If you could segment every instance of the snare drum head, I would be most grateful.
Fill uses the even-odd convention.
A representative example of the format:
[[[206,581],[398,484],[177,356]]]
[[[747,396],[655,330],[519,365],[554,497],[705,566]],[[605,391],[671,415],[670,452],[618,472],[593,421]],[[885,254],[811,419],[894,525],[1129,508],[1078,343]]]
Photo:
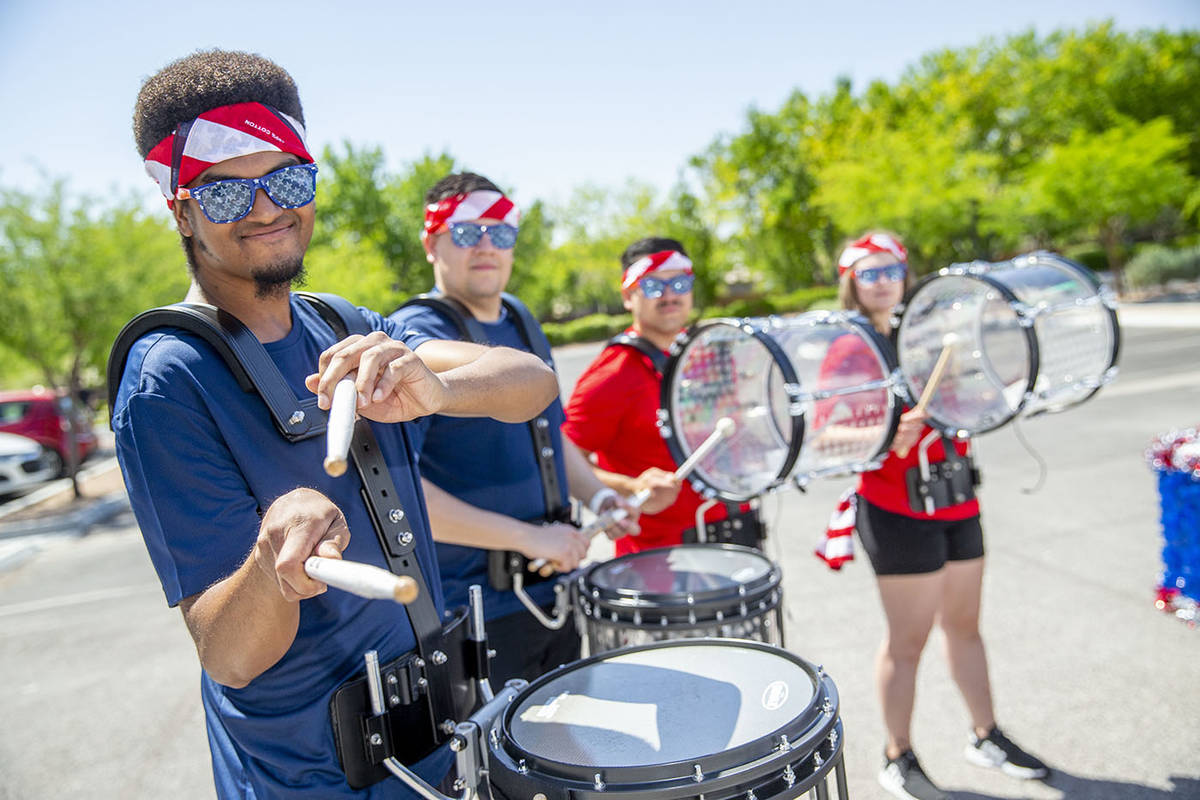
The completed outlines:
[[[684,605],[689,594],[695,601],[721,597],[736,597],[752,588],[764,585],[775,576],[775,568],[772,562],[758,551],[737,546],[709,544],[696,544],[648,550],[624,556],[595,566],[586,574],[586,592],[600,603],[606,600],[635,600],[645,603]]]
[[[718,420],[726,416],[735,422],[734,431],[701,460],[689,478],[726,500],[740,501],[755,497],[780,482],[792,467],[799,450],[802,431],[798,408],[794,417],[789,413],[786,384],[792,381],[775,366],[778,357],[755,331],[754,321],[719,320],[702,324],[691,330],[674,349],[664,375],[662,395],[663,433],[675,463],[682,464],[716,429]],[[784,397],[782,414],[778,404]]]
[[[867,468],[890,444],[898,417],[898,405],[892,389],[892,373],[895,367],[890,345],[879,336],[861,315],[844,312],[812,312],[789,318],[772,318],[769,332],[779,343],[795,370],[799,381],[806,423],[802,448],[794,474],[805,477],[844,474]]]
[[[924,391],[944,348],[949,348],[947,365],[927,407],[931,425],[950,433],[977,434],[1003,425],[1021,410],[1037,370],[1036,347],[1033,335],[1015,297],[1002,284],[963,268],[951,268],[923,280],[907,297],[895,336],[897,356],[903,378],[915,404]]]
[[[507,749],[511,756],[527,759],[531,767],[552,770],[553,765],[580,771],[698,761],[770,737],[804,715],[817,697],[817,683],[810,667],[784,651],[758,644],[720,640],[676,641],[618,652],[565,667],[531,685],[503,714]]]

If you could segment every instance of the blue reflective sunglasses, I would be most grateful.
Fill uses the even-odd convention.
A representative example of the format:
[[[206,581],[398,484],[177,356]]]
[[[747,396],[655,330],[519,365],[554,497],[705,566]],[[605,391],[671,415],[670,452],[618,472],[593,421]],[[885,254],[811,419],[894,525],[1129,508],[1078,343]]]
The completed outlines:
[[[518,228],[507,224],[486,225],[466,222],[458,222],[449,224],[448,229],[452,241],[458,248],[468,248],[476,246],[486,233],[494,246],[500,249],[511,249],[517,240]]]
[[[682,274],[666,280],[647,276],[640,279],[638,283],[644,296],[649,299],[656,299],[664,295],[665,289],[669,287],[672,292],[677,295],[686,294],[692,290],[694,279],[694,274]]]
[[[176,199],[195,199],[205,217],[213,223],[222,224],[236,222],[249,214],[253,207],[257,191],[260,187],[279,208],[295,209],[313,202],[315,195],[317,165],[310,163],[287,166],[254,179],[222,179],[190,189],[181,187],[177,192]]]
[[[899,282],[905,279],[907,272],[907,263],[901,262],[886,266],[859,270],[855,270],[854,274],[856,281],[865,286],[871,286],[883,279],[892,282]]]

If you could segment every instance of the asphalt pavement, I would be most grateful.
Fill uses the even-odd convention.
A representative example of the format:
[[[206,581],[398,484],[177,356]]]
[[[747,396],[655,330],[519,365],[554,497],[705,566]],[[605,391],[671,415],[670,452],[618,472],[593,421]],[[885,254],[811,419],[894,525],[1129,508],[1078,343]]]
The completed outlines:
[[[1055,772],[1046,782],[1023,782],[967,764],[961,754],[967,731],[967,714],[947,672],[936,632],[921,664],[912,738],[927,772],[957,798],[1076,798],[1090,800],[1161,800],[1200,797],[1200,631],[1152,607],[1161,545],[1154,480],[1141,455],[1153,435],[1200,422],[1200,304],[1148,304],[1121,308],[1124,340],[1120,377],[1093,400],[1064,414],[1031,419],[977,438],[976,449],[985,477],[980,492],[988,552],[983,621],[998,719],[1013,737],[1050,763]],[[127,512],[80,527],[0,540],[0,683],[0,798],[205,798],[213,795],[198,687],[196,653],[177,612],[167,608],[131,516]],[[861,558],[835,574],[810,555],[845,480],[829,480],[775,494],[763,504],[771,531],[767,550],[785,572],[787,648],[828,670],[841,694],[851,798],[885,798],[875,781],[884,740],[873,686],[873,658],[884,628],[870,568]],[[580,344],[556,351],[566,393],[599,348]],[[4,562],[2,548],[24,538],[24,556]]]

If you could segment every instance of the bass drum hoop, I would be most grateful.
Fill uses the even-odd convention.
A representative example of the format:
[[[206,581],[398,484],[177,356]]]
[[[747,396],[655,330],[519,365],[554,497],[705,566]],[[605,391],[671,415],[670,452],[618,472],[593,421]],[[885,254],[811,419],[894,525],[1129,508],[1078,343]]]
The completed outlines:
[[[659,426],[670,455],[677,465],[683,464],[691,453],[684,450],[680,434],[673,421],[679,418],[674,389],[680,362],[689,345],[705,330],[716,327],[731,327],[751,336],[765,348],[780,371],[785,387],[799,387],[799,379],[792,364],[778,343],[762,330],[753,325],[750,318],[720,318],[699,322],[678,337],[671,347],[660,390],[660,413]],[[776,476],[765,486],[757,491],[742,493],[719,489],[705,473],[702,465],[697,465],[687,478],[701,496],[710,499],[717,497],[727,501],[741,503],[756,498],[782,484],[790,476],[799,456],[805,428],[804,414],[792,414],[791,429],[784,460]],[[799,405],[799,395],[788,391],[789,406]],[[764,401],[769,408],[771,399],[768,392],[764,390]],[[777,432],[782,438],[785,434],[776,427]],[[771,420],[775,423],[774,414],[770,414]]]
[[[718,624],[731,624],[767,613],[778,605],[782,573],[777,564],[755,549],[726,543],[722,544],[688,544],[675,546],[669,549],[739,552],[762,559],[770,566],[766,574],[747,584],[741,584],[744,594],[734,587],[704,591],[674,593],[644,592],[628,589],[611,589],[597,586],[590,580],[593,573],[606,566],[625,560],[634,560],[646,551],[625,555],[613,560],[592,565],[577,578],[578,600],[586,618],[608,625],[648,631],[703,628]],[[651,616],[669,619],[665,626],[647,621]],[[669,620],[678,613],[686,617],[693,612],[696,620]],[[643,617],[641,623],[633,619],[635,612]],[[591,606],[595,611],[589,614],[582,606]],[[725,617],[719,620],[714,615],[724,611]],[[743,605],[747,607],[749,613],[740,613]],[[760,607],[763,601],[771,601]]]
[[[969,266],[955,265],[941,270],[922,279],[906,293],[894,316],[899,317],[899,324],[894,325],[891,340],[899,361],[900,352],[899,339],[902,324],[912,299],[926,286],[944,277],[959,277],[980,282],[999,293],[1008,303],[1017,319],[1018,327],[1022,332],[1030,367],[1025,386],[1017,406],[996,423],[970,431],[949,423],[930,412],[926,425],[948,436],[961,439],[995,430],[1007,424],[1020,415],[1032,393],[1039,371],[1039,348],[1033,326],[1033,321],[1024,310],[1024,305],[1008,287],[983,271]],[[915,405],[919,396],[909,383],[907,374],[901,365],[900,378],[911,401]]]
[[[730,786],[745,785],[747,773],[766,775],[792,761],[802,761],[826,743],[831,731],[837,730],[835,752],[843,740],[836,687],[825,671],[781,648],[752,640],[705,638],[657,642],[609,651],[560,667],[536,679],[507,706],[497,719],[490,742],[493,757],[504,763],[505,771],[518,773],[524,780],[534,773],[547,784],[566,789],[572,797],[595,792],[594,779],[601,772],[607,790],[618,794],[623,786],[637,792],[645,791],[670,792],[670,786],[683,787],[693,797],[701,787],[705,794]],[[699,645],[762,650],[792,662],[809,676],[813,694],[804,710],[785,725],[737,747],[695,758],[648,765],[580,765],[557,761],[530,753],[515,742],[512,735],[512,718],[525,698],[561,674],[624,655],[653,649],[695,647]],[[720,771],[720,776],[697,784],[694,776],[697,765],[704,775]],[[781,735],[786,735],[790,746],[786,751],[778,747]],[[802,748],[811,745],[807,755]]]
[[[1072,273],[1094,289],[1107,315],[1113,337],[1111,352],[1105,372],[1109,373],[1116,366],[1120,354],[1121,340],[1121,330],[1117,313],[1114,307],[1104,300],[1106,289],[1090,270],[1082,268],[1074,262],[1051,253],[1038,251],[1013,259],[1013,263],[1020,261],[1029,261],[1034,263],[1047,262]],[[1077,400],[1065,404],[1047,408],[1036,409],[1032,414],[1057,413],[1075,407],[1089,400],[1103,388],[1105,382],[1101,382]]]

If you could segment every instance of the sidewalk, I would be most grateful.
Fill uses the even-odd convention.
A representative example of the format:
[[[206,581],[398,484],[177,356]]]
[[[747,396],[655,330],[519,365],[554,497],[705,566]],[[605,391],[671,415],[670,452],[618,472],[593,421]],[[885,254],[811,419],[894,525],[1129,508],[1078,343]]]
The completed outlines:
[[[74,499],[70,479],[60,479],[0,506],[0,574],[23,563],[52,541],[84,536],[92,526],[109,521],[130,507],[115,457],[108,457],[81,470],[78,477],[82,498]]]
[[[1117,315],[1121,326],[1131,328],[1200,328],[1200,302],[1142,302],[1138,303],[1123,303],[1118,306]]]

